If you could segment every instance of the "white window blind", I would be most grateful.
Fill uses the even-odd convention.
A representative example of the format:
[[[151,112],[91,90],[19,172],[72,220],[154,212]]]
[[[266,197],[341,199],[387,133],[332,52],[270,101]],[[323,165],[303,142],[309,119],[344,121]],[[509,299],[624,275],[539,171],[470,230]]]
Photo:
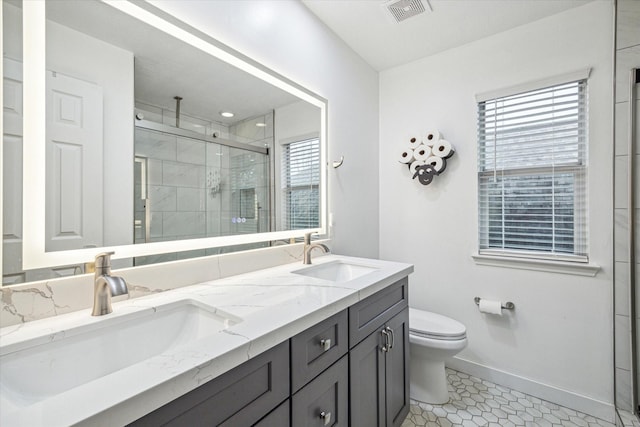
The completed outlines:
[[[290,143],[283,147],[282,189],[283,193],[283,222],[286,229],[306,229],[319,227],[319,201],[320,165],[320,147],[318,138],[303,140]]]
[[[587,261],[587,111],[587,80],[581,80],[518,94],[478,102],[479,253],[583,261]]]

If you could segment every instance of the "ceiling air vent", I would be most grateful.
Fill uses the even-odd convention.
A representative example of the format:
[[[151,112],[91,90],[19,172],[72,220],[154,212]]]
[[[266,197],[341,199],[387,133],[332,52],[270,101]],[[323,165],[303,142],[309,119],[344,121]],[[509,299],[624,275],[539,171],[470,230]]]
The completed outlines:
[[[431,10],[428,0],[391,0],[389,1],[385,1],[381,6],[386,12],[387,16],[389,16],[392,22],[399,23],[409,18],[425,12],[427,10]]]

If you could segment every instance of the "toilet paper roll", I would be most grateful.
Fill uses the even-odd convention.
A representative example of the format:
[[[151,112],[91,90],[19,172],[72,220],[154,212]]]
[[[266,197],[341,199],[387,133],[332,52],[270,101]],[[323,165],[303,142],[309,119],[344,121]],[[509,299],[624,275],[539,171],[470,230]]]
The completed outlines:
[[[448,158],[452,156],[454,152],[452,145],[448,141],[444,140],[440,140],[435,143],[434,144],[432,149],[433,155],[443,158]]]
[[[410,172],[411,170],[411,175],[415,174],[419,166],[422,166],[428,164],[424,161],[415,161],[409,166]]]
[[[502,316],[502,303],[499,301],[490,300],[484,299],[480,299],[479,304],[478,303],[480,312],[485,313],[498,315]]]
[[[408,149],[403,151],[398,159],[400,163],[407,164],[413,162],[414,158],[414,150],[410,149]]]
[[[430,147],[423,144],[422,144],[417,148],[415,149],[413,155],[415,160],[418,161],[424,161],[432,155]]]
[[[423,138],[423,143],[427,145],[432,146],[440,139],[440,135],[439,131],[435,130],[428,130]]]
[[[438,175],[443,172],[446,168],[446,160],[440,157],[434,156],[430,156],[432,157],[427,158],[425,162],[432,165]]]
[[[411,137],[409,140],[409,148],[413,149],[415,150],[418,146],[422,144],[422,143],[419,138],[415,137]]]

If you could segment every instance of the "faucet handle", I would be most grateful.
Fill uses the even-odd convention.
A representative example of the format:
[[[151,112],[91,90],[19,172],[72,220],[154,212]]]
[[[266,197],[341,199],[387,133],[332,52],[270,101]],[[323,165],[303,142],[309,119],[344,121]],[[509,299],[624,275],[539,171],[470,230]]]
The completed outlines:
[[[110,267],[111,261],[110,257],[116,253],[112,251],[110,252],[103,252],[96,255],[94,265],[95,265],[95,269],[107,267]]]

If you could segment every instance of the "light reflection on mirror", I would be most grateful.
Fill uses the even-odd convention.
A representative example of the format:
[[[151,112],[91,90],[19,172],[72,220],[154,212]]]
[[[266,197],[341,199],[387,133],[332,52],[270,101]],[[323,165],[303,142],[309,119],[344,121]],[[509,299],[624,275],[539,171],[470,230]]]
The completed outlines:
[[[325,101],[286,81],[277,87],[100,1],[66,1],[46,2],[46,141],[38,145],[46,152],[44,176],[32,182],[46,182],[45,201],[26,201],[25,206],[44,206],[44,235],[32,246],[31,230],[25,231],[25,259],[21,259],[21,175],[20,160],[12,170],[5,165],[12,154],[10,128],[4,127],[3,285],[82,273],[85,262],[102,247],[113,248],[124,258],[113,263],[119,267],[223,253],[235,248],[242,250],[264,246],[302,234],[292,229],[323,229],[322,172],[320,150],[309,151],[305,164],[287,165],[289,148],[311,137],[324,141]],[[4,20],[15,25],[3,25],[5,94],[10,70],[22,64],[20,17],[21,2],[3,2]],[[222,117],[222,111],[233,111],[233,118]],[[28,156],[24,165],[38,166]],[[32,177],[25,173],[25,186]],[[28,208],[25,220],[34,213]],[[18,234],[6,239],[13,229]]]

